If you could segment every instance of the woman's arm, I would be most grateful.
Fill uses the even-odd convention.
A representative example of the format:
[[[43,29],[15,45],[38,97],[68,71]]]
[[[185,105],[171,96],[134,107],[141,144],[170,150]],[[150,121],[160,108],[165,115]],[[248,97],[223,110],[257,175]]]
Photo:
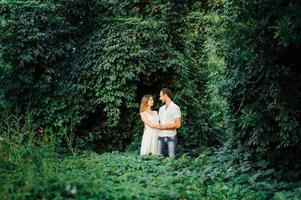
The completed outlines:
[[[158,125],[152,124],[150,122],[145,114],[141,113],[140,114],[141,118],[144,124],[145,124],[152,128],[158,128]]]

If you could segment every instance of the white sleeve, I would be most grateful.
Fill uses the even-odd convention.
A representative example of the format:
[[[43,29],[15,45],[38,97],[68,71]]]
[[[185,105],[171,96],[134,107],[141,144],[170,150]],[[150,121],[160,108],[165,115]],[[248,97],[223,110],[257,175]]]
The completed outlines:
[[[176,118],[180,118],[181,116],[181,112],[179,107],[177,105],[174,110],[174,117]]]

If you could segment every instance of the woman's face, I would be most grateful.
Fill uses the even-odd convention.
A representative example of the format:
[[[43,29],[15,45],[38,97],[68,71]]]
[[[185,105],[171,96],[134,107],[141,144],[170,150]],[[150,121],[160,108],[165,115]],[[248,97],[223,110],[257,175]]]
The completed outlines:
[[[151,96],[148,102],[148,106],[151,107],[153,106],[154,101],[152,97]]]

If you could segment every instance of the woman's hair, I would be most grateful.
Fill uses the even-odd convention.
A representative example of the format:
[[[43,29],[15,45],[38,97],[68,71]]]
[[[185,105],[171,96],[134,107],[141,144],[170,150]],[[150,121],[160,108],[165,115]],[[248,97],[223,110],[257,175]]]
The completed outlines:
[[[144,95],[142,98],[140,106],[140,113],[144,112],[147,108],[148,104],[148,102],[152,96],[150,95]]]

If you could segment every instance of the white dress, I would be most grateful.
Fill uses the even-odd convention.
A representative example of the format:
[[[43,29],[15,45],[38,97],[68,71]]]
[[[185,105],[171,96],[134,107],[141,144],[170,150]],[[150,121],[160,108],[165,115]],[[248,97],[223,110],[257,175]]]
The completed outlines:
[[[143,135],[141,144],[140,155],[150,155],[148,154],[156,155],[157,153],[157,147],[158,133],[158,129],[156,129],[152,128],[145,124],[144,134]],[[159,117],[157,112],[155,111],[154,110],[152,115],[151,115],[145,112],[146,115],[148,119],[151,124],[159,124]]]

